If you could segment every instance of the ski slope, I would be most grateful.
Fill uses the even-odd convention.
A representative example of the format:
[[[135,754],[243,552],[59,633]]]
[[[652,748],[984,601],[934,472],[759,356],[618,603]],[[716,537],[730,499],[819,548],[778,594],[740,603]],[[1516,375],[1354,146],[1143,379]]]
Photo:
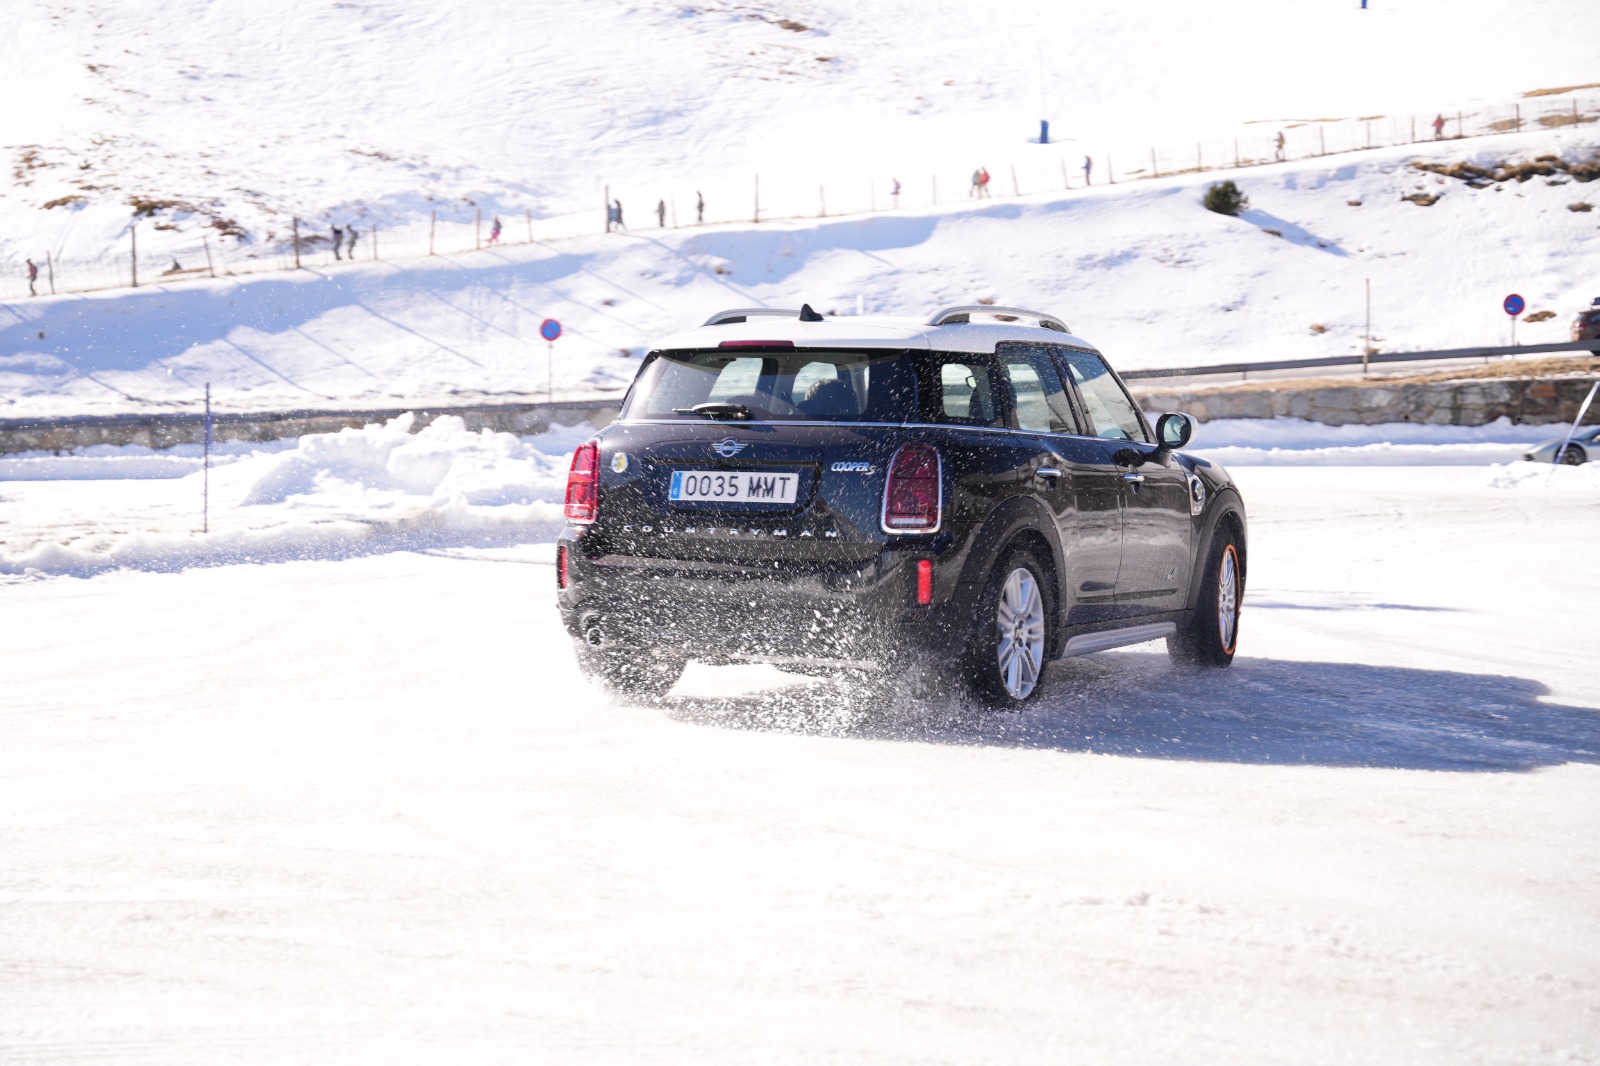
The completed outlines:
[[[1510,34],[1503,7],[1483,1],[1382,0],[1363,12],[1351,0],[1236,0],[1223,11],[1174,0],[1069,5],[1033,0],[996,5],[964,0],[746,0],[566,3],[487,0],[446,8],[425,0],[342,0],[336,3],[103,0],[77,5],[13,0],[0,48],[0,98],[15,103],[0,122],[0,148],[16,178],[0,192],[0,262],[51,251],[60,260],[125,250],[130,197],[193,203],[204,213],[176,220],[195,233],[212,217],[229,220],[253,241],[282,241],[292,219],[405,223],[440,207],[482,206],[491,214],[547,216],[597,208],[606,185],[623,193],[641,221],[658,197],[675,194],[681,209],[705,189],[719,218],[743,216],[753,175],[765,172],[773,195],[801,189],[808,205],[818,182],[919,181],[939,172],[958,183],[978,165],[1056,168],[1060,160],[1241,137],[1262,142],[1293,121],[1422,114],[1600,80],[1592,45],[1597,16],[1586,0],[1531,0],[1518,6]],[[1040,118],[1053,121],[1055,146],[1034,145]],[[42,205],[72,195],[83,201],[45,211]]]
[[[1573,212],[1571,205],[1600,200],[1600,185],[1553,177],[1480,189],[1410,167],[1411,160],[1496,162],[1554,152],[1576,162],[1594,157],[1600,137],[1584,127],[1370,152],[1249,169],[1233,174],[1253,206],[1237,219],[1206,212],[1199,201],[1213,173],[824,220],[654,229],[389,262],[337,263],[324,251],[301,271],[0,303],[0,418],[196,407],[209,381],[219,407],[237,410],[445,404],[484,398],[615,396],[631,381],[638,359],[653,341],[729,306],[812,304],[825,312],[927,313],[942,305],[988,301],[1052,310],[1124,368],[1352,354],[1365,342],[1366,284],[1370,278],[1373,344],[1388,351],[1509,342],[1501,298],[1514,290],[1551,318],[1518,329],[1522,343],[1566,340],[1571,319],[1600,289],[1600,212]],[[552,356],[537,336],[545,316],[567,327]],[[1401,200],[1417,191],[1441,196],[1429,207]]]
[[[1243,468],[1235,471],[1251,510],[1252,565],[1236,665],[1224,673],[1176,673],[1153,645],[1057,666],[1038,707],[1016,716],[870,704],[830,684],[753,668],[693,669],[660,710],[606,704],[581,684],[556,617],[548,545],[468,547],[10,582],[0,600],[7,650],[0,744],[0,1056],[19,1063],[672,1062],[1443,1064],[1588,1063],[1599,1057],[1600,661],[1589,652],[1600,611],[1573,581],[1592,552],[1593,483],[1496,485],[1483,468]]]

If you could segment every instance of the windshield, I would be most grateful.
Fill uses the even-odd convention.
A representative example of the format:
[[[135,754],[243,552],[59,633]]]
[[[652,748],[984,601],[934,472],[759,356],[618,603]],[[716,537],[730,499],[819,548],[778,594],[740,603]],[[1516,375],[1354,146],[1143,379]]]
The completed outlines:
[[[906,352],[862,352],[806,349],[765,351],[717,349],[705,351],[672,351],[658,353],[643,370],[620,416],[625,419],[704,420],[710,418],[757,421],[912,422],[916,406],[915,375]]]

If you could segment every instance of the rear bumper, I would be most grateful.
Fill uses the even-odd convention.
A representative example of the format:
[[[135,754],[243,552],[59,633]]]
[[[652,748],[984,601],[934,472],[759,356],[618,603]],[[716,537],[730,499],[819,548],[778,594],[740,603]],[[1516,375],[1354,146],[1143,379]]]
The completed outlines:
[[[557,591],[564,626],[575,640],[620,651],[670,650],[701,661],[825,661],[872,667],[930,658],[949,659],[967,645],[973,613],[969,588],[947,585],[942,601],[919,607],[915,601],[915,561],[929,555],[917,552],[887,552],[861,567],[792,567],[767,573],[750,568],[619,557],[588,558],[566,537],[568,587]]]

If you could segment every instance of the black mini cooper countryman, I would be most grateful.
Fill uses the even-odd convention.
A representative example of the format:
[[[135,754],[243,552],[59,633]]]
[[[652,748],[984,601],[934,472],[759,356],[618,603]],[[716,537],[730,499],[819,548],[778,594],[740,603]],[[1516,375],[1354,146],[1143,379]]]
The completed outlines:
[[[825,318],[810,310],[732,309],[662,343],[645,360],[616,421],[575,451],[557,553],[558,603],[583,669],[605,688],[636,698],[662,695],[689,661],[758,661],[805,673],[842,669],[872,671],[917,691],[926,680],[954,681],[994,706],[1018,706],[1035,696],[1049,660],[1162,638],[1176,660],[1221,668],[1233,658],[1247,561],[1244,507],[1224,470],[1180,451],[1194,430],[1187,414],[1165,414],[1152,429],[1104,358],[1053,316],[1020,309],[974,306],[945,309],[927,320],[880,317]]]

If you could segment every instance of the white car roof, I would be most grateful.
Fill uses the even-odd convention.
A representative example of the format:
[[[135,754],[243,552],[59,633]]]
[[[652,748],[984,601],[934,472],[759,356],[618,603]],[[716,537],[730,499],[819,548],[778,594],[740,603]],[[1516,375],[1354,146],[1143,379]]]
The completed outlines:
[[[937,325],[911,316],[830,316],[818,321],[802,321],[799,316],[751,315],[743,319],[702,326],[671,335],[652,347],[659,350],[715,349],[727,341],[789,341],[797,347],[878,348],[933,350],[991,354],[999,342],[1041,343],[1094,349],[1093,345],[1068,332],[1019,320],[1010,322],[999,321],[993,316],[1008,313],[1010,309],[962,310],[958,318],[978,317],[980,321],[960,320]],[[738,312],[722,312],[736,317]]]

